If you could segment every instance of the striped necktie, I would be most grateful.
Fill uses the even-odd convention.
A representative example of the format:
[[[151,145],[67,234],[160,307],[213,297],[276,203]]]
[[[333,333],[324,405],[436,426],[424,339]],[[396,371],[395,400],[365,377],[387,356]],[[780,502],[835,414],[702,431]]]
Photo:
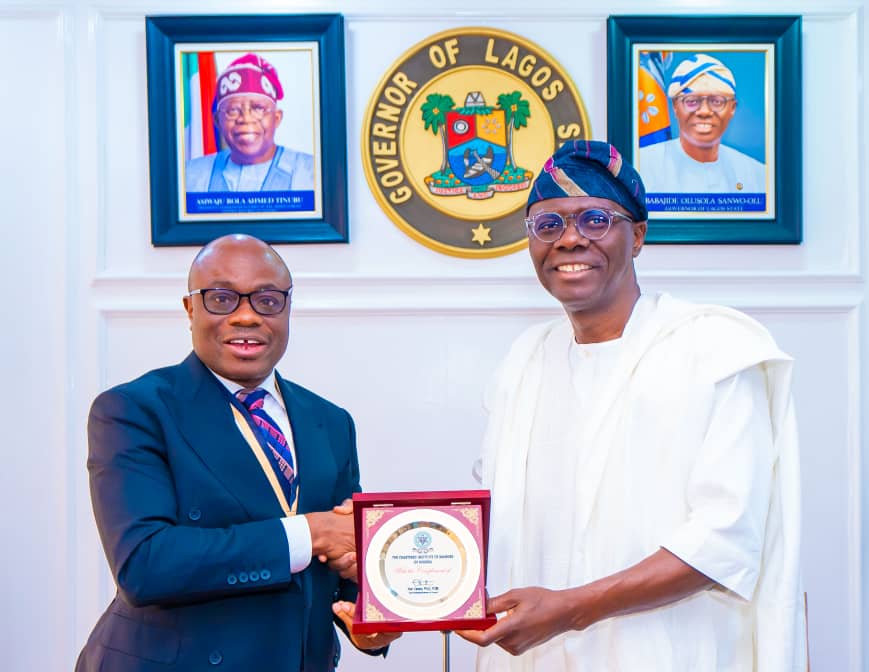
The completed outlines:
[[[239,401],[243,404],[250,414],[251,418],[263,441],[270,451],[273,464],[288,483],[291,492],[290,505],[295,498],[295,493],[297,486],[297,481],[292,452],[289,447],[286,439],[276,423],[264,409],[264,401],[267,391],[261,388],[254,389],[241,389],[236,394]]]

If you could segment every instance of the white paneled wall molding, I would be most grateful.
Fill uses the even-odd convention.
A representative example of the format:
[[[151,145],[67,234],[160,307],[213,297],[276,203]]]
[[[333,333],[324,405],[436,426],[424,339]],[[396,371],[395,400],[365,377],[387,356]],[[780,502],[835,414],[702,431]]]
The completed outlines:
[[[303,314],[320,314],[338,311],[342,314],[411,313],[455,314],[464,312],[497,314],[546,313],[559,311],[558,305],[540,286],[535,276],[473,276],[463,277],[423,276],[356,276],[340,274],[300,274],[294,274],[293,312]],[[740,273],[736,274],[654,271],[639,275],[640,284],[645,292],[665,291],[690,300],[720,303],[741,309],[766,310],[803,310],[807,312],[848,311],[863,302],[865,289],[861,277],[850,274],[828,275]],[[101,275],[93,283],[92,301],[97,309],[115,312],[162,311],[181,311],[181,295],[186,289],[186,274],[143,277]]]

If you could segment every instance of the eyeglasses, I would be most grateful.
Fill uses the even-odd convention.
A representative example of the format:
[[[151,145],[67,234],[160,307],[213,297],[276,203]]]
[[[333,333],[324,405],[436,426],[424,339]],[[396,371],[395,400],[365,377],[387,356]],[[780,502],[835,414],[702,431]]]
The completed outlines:
[[[245,105],[238,103],[229,103],[218,108],[218,112],[224,119],[234,121],[242,117],[246,110],[254,120],[258,121],[263,119],[265,115],[273,111],[274,107],[256,102]]]
[[[615,218],[621,218],[633,223],[633,219],[621,213],[607,209],[595,208],[562,215],[556,212],[541,212],[531,217],[526,218],[525,222],[528,233],[544,243],[555,243],[560,239],[566,229],[566,219],[573,218],[575,226],[579,234],[590,240],[600,240],[608,233]]]
[[[728,97],[720,95],[689,95],[673,98],[678,102],[688,111],[693,112],[699,109],[705,100],[711,110],[718,112],[724,110],[728,103],[736,99],[733,97]]]
[[[257,313],[264,316],[272,316],[282,313],[293,288],[292,286],[287,290],[263,289],[248,293],[240,293],[234,290],[226,288],[207,288],[190,291],[187,295],[201,294],[204,308],[210,313],[218,315],[228,315],[234,312],[238,307],[242,298],[248,298],[251,308]]]

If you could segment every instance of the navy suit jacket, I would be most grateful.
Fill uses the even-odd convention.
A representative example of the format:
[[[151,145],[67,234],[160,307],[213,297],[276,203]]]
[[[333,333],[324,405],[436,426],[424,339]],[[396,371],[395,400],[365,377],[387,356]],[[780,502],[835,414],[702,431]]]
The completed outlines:
[[[208,670],[274,672],[327,672],[337,667],[339,647],[330,604],[337,599],[355,600],[355,584],[343,581],[315,558],[305,571],[291,575],[287,541],[280,519],[284,514],[260,466],[236,425],[224,387],[193,353],[180,364],[152,371],[137,379],[104,392],[94,401],[88,422],[90,488],[96,521],[118,593],[95,627],[77,662],[76,672],[155,672]],[[354,426],[349,413],[315,394],[277,376],[291,423],[300,480],[298,513],[325,511],[360,490]]]

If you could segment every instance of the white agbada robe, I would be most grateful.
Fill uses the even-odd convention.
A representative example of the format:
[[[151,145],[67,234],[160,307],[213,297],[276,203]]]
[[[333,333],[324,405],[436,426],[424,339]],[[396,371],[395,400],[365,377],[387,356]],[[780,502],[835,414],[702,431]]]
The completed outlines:
[[[799,480],[795,422],[789,388],[791,364],[762,326],[741,313],[720,307],[694,305],[663,296],[641,297],[621,339],[600,344],[577,345],[567,318],[530,329],[516,341],[486,397],[491,414],[482,454],[483,485],[493,490],[488,586],[490,595],[530,584],[559,590],[582,585],[632,566],[663,546],[719,585],[662,608],[601,621],[582,632],[565,633],[516,658],[495,646],[480,650],[479,672],[657,672],[779,672],[806,669],[804,626],[799,571]]]
[[[682,148],[680,140],[676,138],[640,149],[638,167],[642,172],[646,193],[723,193],[727,194],[750,193],[764,193],[769,192],[766,165],[724,144],[719,145],[717,160],[710,162],[699,162],[687,155]]]

